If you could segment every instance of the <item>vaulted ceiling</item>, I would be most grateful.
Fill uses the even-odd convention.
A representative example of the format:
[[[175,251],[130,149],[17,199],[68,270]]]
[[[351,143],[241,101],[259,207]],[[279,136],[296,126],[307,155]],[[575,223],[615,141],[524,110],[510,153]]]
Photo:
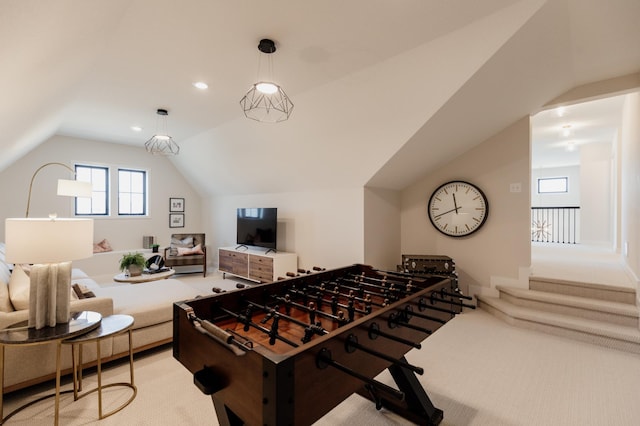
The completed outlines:
[[[538,111],[546,102],[574,86],[640,71],[640,2],[636,0],[445,0],[366,0],[307,2],[296,0],[249,1],[207,0],[18,0],[0,2],[0,150],[0,171],[55,134],[142,147],[156,129],[156,108],[169,109],[168,130],[181,147],[180,155],[170,159],[203,195],[267,193],[370,185],[399,190],[524,116]],[[295,103],[291,119],[279,124],[258,123],[245,118],[238,102],[258,76],[258,40],[267,37],[276,41],[277,52],[273,54],[274,77]],[[203,80],[210,88],[201,92],[191,84]],[[130,129],[135,125],[144,129],[137,133]]]

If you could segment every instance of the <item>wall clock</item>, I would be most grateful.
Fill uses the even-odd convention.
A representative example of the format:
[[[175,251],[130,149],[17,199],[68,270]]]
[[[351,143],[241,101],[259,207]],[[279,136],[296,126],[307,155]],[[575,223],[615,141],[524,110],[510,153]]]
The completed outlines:
[[[488,217],[489,207],[487,199],[483,192],[476,185],[463,181],[451,181],[443,184],[434,191],[428,202],[428,216],[434,227],[443,234],[454,237],[461,237],[470,235],[480,229]]]

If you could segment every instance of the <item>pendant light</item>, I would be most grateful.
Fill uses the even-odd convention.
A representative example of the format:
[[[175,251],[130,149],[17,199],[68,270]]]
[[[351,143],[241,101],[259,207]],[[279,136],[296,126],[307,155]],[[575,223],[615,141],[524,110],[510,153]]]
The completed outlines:
[[[155,155],[177,155],[180,149],[176,142],[168,135],[166,121],[167,121],[168,111],[165,109],[157,109],[158,119],[157,132],[145,143],[145,147],[148,152]]]
[[[258,49],[261,53],[260,60],[264,53],[267,58],[267,75],[265,80],[261,80],[260,71],[260,61],[258,67],[258,82],[254,84],[240,102],[244,113],[246,117],[261,122],[277,123],[288,119],[293,109],[294,105],[281,87],[272,81],[273,68],[272,59],[272,55],[276,50],[275,42],[269,39],[262,39],[258,45]]]

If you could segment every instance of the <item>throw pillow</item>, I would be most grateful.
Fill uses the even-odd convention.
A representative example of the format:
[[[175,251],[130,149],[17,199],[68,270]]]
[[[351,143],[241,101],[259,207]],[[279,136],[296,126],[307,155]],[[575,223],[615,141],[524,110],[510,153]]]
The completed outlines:
[[[193,242],[193,238],[194,237],[191,236],[187,237],[183,238],[185,239],[172,238],[171,240],[171,244],[170,244],[172,248],[180,248],[178,247],[187,248],[192,248],[194,244]]]
[[[178,256],[193,255],[204,255],[204,251],[202,249],[201,244],[199,244],[192,248],[184,248],[178,247],[177,249],[178,253],[177,254]]]
[[[72,288],[78,298],[78,299],[82,299],[95,297],[95,294],[91,291],[89,290],[87,286],[81,285],[77,283],[72,284]]]
[[[98,253],[112,251],[112,246],[111,248],[110,244],[107,239],[103,239],[102,241],[93,245],[93,253]]]
[[[0,281],[0,312],[11,312],[14,310],[10,300],[9,293],[9,288],[7,283],[3,281]]]
[[[15,310],[24,310],[29,308],[30,282],[30,277],[25,272],[21,265],[15,265],[9,284],[9,294],[11,302]]]
[[[13,307],[10,300],[8,284],[11,278],[11,271],[8,264],[1,260],[0,261],[0,312],[10,312],[15,311]]]

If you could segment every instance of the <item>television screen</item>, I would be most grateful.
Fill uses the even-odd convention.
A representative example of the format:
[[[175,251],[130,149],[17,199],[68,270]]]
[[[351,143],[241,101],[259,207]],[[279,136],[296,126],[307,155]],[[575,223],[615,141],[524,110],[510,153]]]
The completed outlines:
[[[237,208],[237,244],[249,246],[254,246],[263,247],[275,250],[276,246],[277,220],[277,208]]]

